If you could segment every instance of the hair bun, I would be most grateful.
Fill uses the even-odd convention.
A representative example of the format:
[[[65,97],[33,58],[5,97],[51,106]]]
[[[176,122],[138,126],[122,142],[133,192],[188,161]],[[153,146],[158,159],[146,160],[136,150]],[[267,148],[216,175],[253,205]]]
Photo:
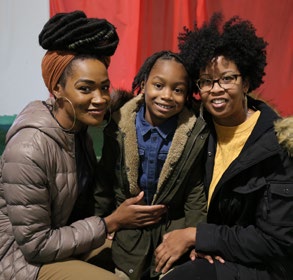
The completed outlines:
[[[118,44],[119,38],[115,27],[105,19],[91,18],[87,18],[83,11],[76,11],[68,13],[59,13],[50,18],[39,35],[39,44],[45,49],[51,51],[71,51],[75,53],[94,54],[102,56],[110,56],[114,54]]]

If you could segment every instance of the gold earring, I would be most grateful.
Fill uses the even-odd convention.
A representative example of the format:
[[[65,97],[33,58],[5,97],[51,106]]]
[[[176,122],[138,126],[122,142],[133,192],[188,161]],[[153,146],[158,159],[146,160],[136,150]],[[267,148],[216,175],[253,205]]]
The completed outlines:
[[[103,120],[97,127],[100,128],[104,129],[102,128],[104,128],[110,123],[112,114],[111,113],[111,108],[109,105],[108,111],[105,115],[105,117],[107,116],[108,118]]]
[[[68,129],[61,126],[64,131],[66,132],[70,132],[74,127],[76,123],[76,113],[73,105],[71,101],[71,100],[64,96],[59,96],[61,97],[56,98],[55,102],[53,106],[53,111],[52,113],[55,120],[59,123],[54,114],[54,112],[58,107],[58,100],[63,99],[67,101],[71,106],[72,110],[74,114],[74,118],[72,126],[69,128]]]

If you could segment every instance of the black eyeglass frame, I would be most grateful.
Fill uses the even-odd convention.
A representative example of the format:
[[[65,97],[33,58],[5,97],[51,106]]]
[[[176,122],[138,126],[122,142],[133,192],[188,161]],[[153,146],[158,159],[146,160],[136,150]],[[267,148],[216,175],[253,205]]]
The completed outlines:
[[[232,83],[227,83],[224,85],[228,85],[235,84],[237,82],[237,78],[240,76],[243,76],[240,74],[230,74],[232,75],[227,75],[222,77],[218,79],[213,80],[211,79],[205,79],[213,82],[212,83],[210,90],[209,88],[209,90],[205,90],[201,89],[201,86],[200,88],[199,83],[201,79],[196,80],[196,84],[200,91],[203,92],[207,92],[212,90],[214,86],[215,83],[218,83],[219,86],[224,89],[228,89],[223,87],[222,86],[220,82],[220,80],[226,77],[232,77],[234,78],[234,82]]]

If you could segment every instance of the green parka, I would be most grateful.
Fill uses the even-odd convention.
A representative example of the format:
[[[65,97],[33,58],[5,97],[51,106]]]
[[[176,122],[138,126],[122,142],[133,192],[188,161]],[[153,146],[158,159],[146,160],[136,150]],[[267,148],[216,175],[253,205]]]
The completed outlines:
[[[208,133],[208,129],[202,117],[196,118],[195,113],[185,108],[179,115],[177,128],[168,154],[159,178],[156,192],[152,204],[163,204],[168,206],[168,214],[156,225],[141,229],[122,229],[115,233],[112,248],[112,254],[115,265],[132,279],[140,279],[142,272],[149,268],[151,276],[155,277],[153,254],[154,250],[160,243],[164,234],[175,229],[193,226],[206,219],[206,199],[202,183],[204,162],[203,161],[203,153]],[[135,124],[136,115],[144,100],[144,95],[138,95],[129,101],[119,110],[114,113],[111,122],[104,132],[104,145],[98,173],[102,175],[96,193],[96,215],[105,216],[126,199],[136,195],[141,191],[138,185],[139,167],[140,163]]]

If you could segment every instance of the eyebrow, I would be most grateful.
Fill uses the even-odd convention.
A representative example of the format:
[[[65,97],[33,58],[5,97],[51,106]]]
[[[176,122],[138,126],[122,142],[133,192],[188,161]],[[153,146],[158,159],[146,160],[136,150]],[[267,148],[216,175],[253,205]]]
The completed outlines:
[[[177,85],[184,84],[182,85],[187,85],[188,83],[188,82],[183,80],[181,81],[175,81],[177,82],[173,81],[172,83]],[[158,79],[163,82],[167,81],[166,80],[166,79],[162,77],[157,75],[158,76],[154,76],[153,75],[152,80],[149,81],[153,82],[153,80],[157,78]]]
[[[81,79],[77,80],[75,84],[81,82],[87,83],[90,84],[96,84],[96,82],[92,80],[86,79]],[[108,79],[105,80],[100,83],[102,84],[106,84],[110,83],[110,80]]]
[[[232,70],[228,70],[226,71],[225,71],[221,73],[220,72],[220,76],[222,76],[228,73],[234,74],[232,73],[236,74],[237,71]],[[207,73],[204,73],[200,75],[200,77],[203,76],[207,76],[211,77],[211,75]]]

